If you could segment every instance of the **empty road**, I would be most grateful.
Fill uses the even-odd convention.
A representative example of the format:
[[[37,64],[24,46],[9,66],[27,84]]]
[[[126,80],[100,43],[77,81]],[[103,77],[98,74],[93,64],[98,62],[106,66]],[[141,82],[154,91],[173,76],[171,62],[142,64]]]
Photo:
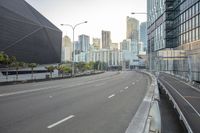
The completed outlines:
[[[132,71],[125,71],[120,73],[114,72],[107,72],[102,74],[84,77],[51,81],[5,86],[0,86],[0,133],[124,133],[132,119],[144,97],[150,82],[149,77],[143,74]]]

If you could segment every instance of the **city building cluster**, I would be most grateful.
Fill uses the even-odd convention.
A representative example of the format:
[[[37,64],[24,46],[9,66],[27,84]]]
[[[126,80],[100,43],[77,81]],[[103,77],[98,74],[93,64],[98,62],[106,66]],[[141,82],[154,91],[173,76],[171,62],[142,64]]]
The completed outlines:
[[[72,61],[79,62],[96,62],[98,61],[106,63],[109,68],[114,68],[121,67],[125,69],[130,69],[142,67],[143,69],[146,65],[146,61],[147,39],[147,30],[146,26],[147,26],[146,22],[144,22],[140,24],[138,20],[134,18],[128,17],[126,18],[127,26],[126,39],[122,40],[122,42],[118,43],[116,43],[112,42],[111,35],[111,31],[107,31],[103,30],[101,32],[101,38],[92,38],[92,40],[90,40],[90,36],[86,35],[83,34],[78,36],[78,41],[74,41],[75,53],[75,57],[73,61],[73,42],[66,34],[63,38],[62,49],[62,62]],[[91,41],[92,43],[89,42]]]

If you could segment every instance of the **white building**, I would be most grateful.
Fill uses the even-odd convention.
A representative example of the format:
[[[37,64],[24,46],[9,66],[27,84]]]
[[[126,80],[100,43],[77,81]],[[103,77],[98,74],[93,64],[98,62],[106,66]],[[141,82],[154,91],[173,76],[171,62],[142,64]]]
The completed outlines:
[[[90,49],[92,50],[89,50],[89,52],[82,52],[79,54],[77,54],[75,58],[76,58],[76,62],[88,62],[92,61],[94,62],[98,61],[107,63],[108,67],[115,66],[121,66],[122,60],[122,54],[120,50],[116,50],[102,49],[98,50],[94,49]]]

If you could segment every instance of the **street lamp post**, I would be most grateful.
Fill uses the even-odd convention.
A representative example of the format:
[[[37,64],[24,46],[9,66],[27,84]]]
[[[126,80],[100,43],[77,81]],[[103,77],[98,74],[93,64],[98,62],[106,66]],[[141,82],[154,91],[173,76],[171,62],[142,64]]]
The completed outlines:
[[[75,64],[74,66],[75,60],[75,45],[74,40],[75,28],[79,25],[86,23],[87,23],[87,21],[83,21],[85,22],[78,23],[73,26],[74,25],[68,24],[61,24],[61,26],[68,26],[72,28],[73,32],[73,45],[72,58],[72,77],[74,77],[75,71]]]

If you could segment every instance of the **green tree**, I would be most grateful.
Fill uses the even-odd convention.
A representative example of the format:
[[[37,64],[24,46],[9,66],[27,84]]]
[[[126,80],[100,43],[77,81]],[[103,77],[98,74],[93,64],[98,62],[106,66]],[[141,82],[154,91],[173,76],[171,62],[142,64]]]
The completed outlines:
[[[84,72],[86,70],[90,70],[90,66],[89,63],[85,63],[84,66]]]
[[[68,66],[64,66],[64,73],[71,73],[72,71],[72,69]]]
[[[52,74],[56,67],[55,67],[51,65],[51,66],[44,67],[48,70],[48,73],[49,71],[52,79]]]
[[[26,65],[26,63],[22,62],[21,62],[16,61],[12,63],[11,66],[15,67],[16,73],[16,80],[18,80],[18,73],[19,69],[25,67]]]
[[[33,71],[36,66],[37,68],[37,64],[35,63],[30,63],[29,62],[28,67],[31,68],[31,78],[33,81]]]
[[[8,55],[3,52],[0,52],[0,63],[6,66],[6,79],[8,79],[8,72],[10,64],[11,64],[16,61],[16,58],[13,56],[9,57]]]
[[[90,60],[89,65],[91,71],[92,69],[95,70],[94,66],[95,64],[96,63],[91,61]]]
[[[97,62],[94,62],[94,68],[95,70],[99,70],[99,66],[100,62],[99,61],[95,61]]]
[[[86,67],[85,66],[85,62],[78,62],[77,65],[78,70],[82,72],[84,72]]]
[[[59,75],[61,72],[63,78],[64,76],[64,66],[62,65],[58,65],[57,67],[56,65],[56,69],[59,71]]]
[[[0,52],[0,61],[1,65],[4,60],[4,52]]]

